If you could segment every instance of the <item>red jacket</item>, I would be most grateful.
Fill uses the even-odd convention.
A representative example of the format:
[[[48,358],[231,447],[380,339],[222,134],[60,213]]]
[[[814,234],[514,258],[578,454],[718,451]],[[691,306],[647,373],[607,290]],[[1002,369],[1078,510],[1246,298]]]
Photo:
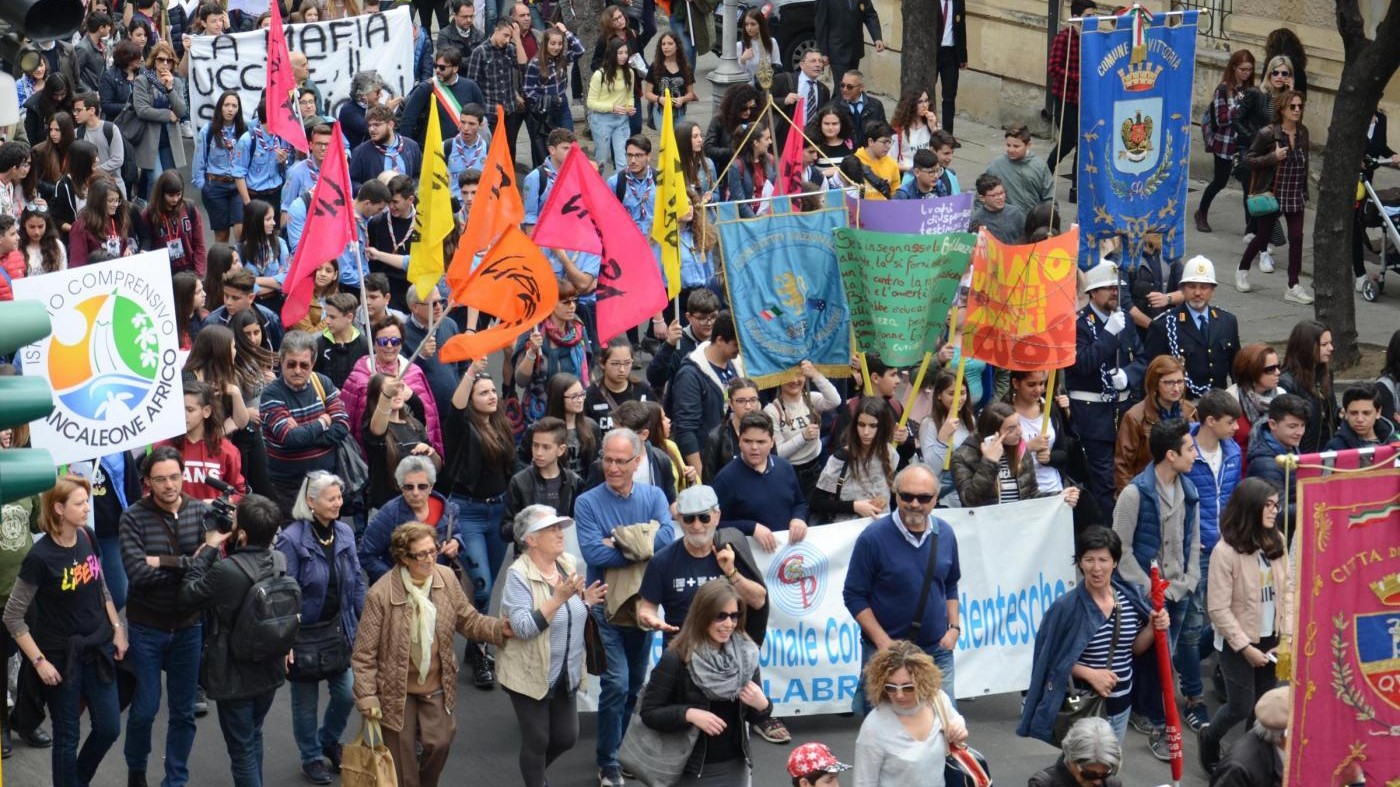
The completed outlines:
[[[10,301],[14,299],[14,295],[11,285],[11,281],[25,277],[27,269],[26,259],[23,253],[17,250],[5,256],[0,262],[0,268],[3,268],[4,273],[0,275],[0,301]]]
[[[182,453],[184,461],[184,474],[183,492],[192,498],[206,500],[217,498],[221,494],[204,481],[211,477],[224,481],[243,494],[247,489],[241,470],[241,455],[227,439],[220,439],[218,451],[211,453],[205,441],[190,442],[184,435],[160,443],[176,448]]]

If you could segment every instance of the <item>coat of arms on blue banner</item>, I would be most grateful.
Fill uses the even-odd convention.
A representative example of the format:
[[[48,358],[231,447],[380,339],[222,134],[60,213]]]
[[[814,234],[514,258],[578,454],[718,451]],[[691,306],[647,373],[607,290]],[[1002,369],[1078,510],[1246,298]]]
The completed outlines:
[[[1129,268],[1141,260],[1145,236],[1152,233],[1161,234],[1164,260],[1183,258],[1192,122],[1191,102],[1198,12],[1192,11],[1154,16],[1138,8],[1118,17],[1105,16],[1085,18],[1080,50],[1080,151],[1078,219],[1081,232],[1080,265],[1086,268],[1097,263],[1099,242],[1117,236],[1123,241],[1124,262]]]

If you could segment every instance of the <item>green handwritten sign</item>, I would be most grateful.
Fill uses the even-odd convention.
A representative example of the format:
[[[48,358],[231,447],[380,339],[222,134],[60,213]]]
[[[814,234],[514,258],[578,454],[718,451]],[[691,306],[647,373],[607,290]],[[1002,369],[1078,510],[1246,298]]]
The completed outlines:
[[[970,233],[949,233],[932,235],[898,234],[843,228],[835,230],[835,246],[858,348],[865,352],[878,352],[886,363],[896,366],[918,365],[925,351],[933,350],[945,325],[949,311],[957,295],[959,283],[968,270],[976,236]]]

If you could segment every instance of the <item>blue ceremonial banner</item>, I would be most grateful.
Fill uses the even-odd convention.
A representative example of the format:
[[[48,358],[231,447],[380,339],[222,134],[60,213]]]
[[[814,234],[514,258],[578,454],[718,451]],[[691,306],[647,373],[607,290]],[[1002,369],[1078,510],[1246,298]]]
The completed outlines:
[[[1142,258],[1144,239],[1150,232],[1162,235],[1164,261],[1183,258],[1192,122],[1192,99],[1198,11],[1156,15],[1137,8],[1119,16],[1085,17],[1081,40],[1080,91],[1080,151],[1078,219],[1081,239],[1079,262],[1084,269],[1098,263],[1100,241],[1119,235],[1123,240],[1125,266],[1134,267]]]
[[[973,208],[973,192],[964,192],[947,197],[912,200],[865,200],[847,196],[852,225],[865,230],[888,233],[932,235],[967,231]]]
[[[717,223],[723,257],[727,290],[747,374],[765,389],[799,377],[801,360],[810,360],[825,376],[850,376],[850,318],[833,239],[833,231],[847,225],[844,209],[826,209],[807,213],[786,213]]]

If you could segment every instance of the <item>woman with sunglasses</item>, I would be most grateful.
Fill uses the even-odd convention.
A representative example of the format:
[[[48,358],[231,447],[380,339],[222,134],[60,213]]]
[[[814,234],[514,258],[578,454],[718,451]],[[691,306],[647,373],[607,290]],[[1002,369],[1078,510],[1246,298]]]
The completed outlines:
[[[1121,745],[1108,721],[1099,717],[1079,719],[1070,727],[1061,744],[1061,756],[1055,764],[1032,775],[1027,787],[1122,787],[1122,781],[1116,776],[1122,759]]]
[[[1252,172],[1243,159],[1260,131],[1272,123],[1277,97],[1282,91],[1293,89],[1293,64],[1289,57],[1281,55],[1268,58],[1258,86],[1246,89],[1235,123],[1238,152],[1234,173],[1244,192],[1242,196],[1246,201],[1250,193],[1250,181]],[[1272,272],[1274,268],[1273,258],[1266,248],[1260,260],[1260,269],[1266,273]],[[1246,236],[1257,234],[1259,221],[1254,217],[1249,216],[1246,209]],[[1275,246],[1282,245],[1284,240],[1281,232],[1269,237],[1269,243]]]
[[[1199,755],[1205,772],[1212,773],[1219,762],[1221,740],[1236,724],[1249,718],[1259,697],[1277,685],[1276,652],[1282,642],[1290,639],[1292,619],[1289,609],[1292,602],[1293,587],[1284,536],[1276,525],[1279,513],[1279,491],[1271,482],[1255,477],[1242,480],[1231,497],[1220,520],[1221,539],[1211,552],[1208,609],[1226,689],[1226,702],[1216,711],[1209,725],[1200,731]]]
[[[371,377],[379,373],[402,380],[410,398],[416,398],[421,404],[430,446],[438,455],[443,455],[442,430],[436,403],[426,376],[420,367],[409,362],[403,354],[403,322],[397,317],[389,315],[370,327],[374,352],[359,359],[345,381],[341,394],[351,424],[361,424],[366,413],[367,388]],[[363,440],[363,434],[358,430],[353,430],[358,443]]]
[[[424,421],[424,397],[416,396],[401,378],[377,373],[369,381],[365,408],[359,425],[360,438],[366,450],[369,477],[367,506],[371,509],[382,508],[398,491],[393,474],[401,458],[412,455],[426,458],[439,471],[443,465],[442,455],[431,444]]]
[[[1264,251],[1280,218],[1287,223],[1288,255],[1288,278],[1283,300],[1306,305],[1315,299],[1301,284],[1304,211],[1308,200],[1309,146],[1309,131],[1302,121],[1305,103],[1303,94],[1290,89],[1276,94],[1271,125],[1260,130],[1244,157],[1244,163],[1250,172],[1249,194],[1271,192],[1277,200],[1278,212],[1257,218],[1257,232],[1242,256],[1236,276],[1236,287],[1241,293],[1250,291],[1247,273],[1256,255]]]
[[[964,743],[969,736],[965,721],[953,707],[942,687],[943,675],[930,656],[912,642],[899,639],[872,657],[864,667],[864,687],[871,710],[862,723],[856,742],[854,787],[943,787],[945,762],[950,746]]]
[[[1166,631],[1169,621],[1166,609],[1154,612],[1139,588],[1122,580],[1116,572],[1123,548],[1119,535],[1107,527],[1091,526],[1076,536],[1074,563],[1084,580],[1050,606],[1036,635],[1029,688],[1016,734],[1053,743],[1053,732],[1058,714],[1070,690],[1093,692],[1105,699],[1105,717],[1121,745],[1131,711],[1134,680],[1155,681],[1156,671],[1153,661],[1137,659],[1152,647],[1156,630]]]
[[[513,359],[515,379],[526,386],[525,401],[527,423],[542,415],[546,406],[546,382],[558,373],[572,374],[580,379],[586,388],[589,383],[589,371],[591,367],[591,353],[586,326],[578,317],[578,297],[576,287],[567,279],[559,279],[559,300],[550,314],[532,331],[521,336],[515,347]]]
[[[1225,390],[1239,401],[1243,415],[1237,421],[1235,441],[1246,454],[1253,425],[1266,421],[1269,404],[1277,396],[1287,392],[1279,386],[1282,368],[1278,353],[1267,343],[1257,342],[1245,345],[1237,352],[1231,375],[1234,382]],[[1245,472],[1244,457],[1242,453],[1241,474]]]
[[[639,703],[639,717],[646,726],[663,733],[683,733],[693,726],[701,732],[685,767],[680,785],[713,785],[723,787],[748,787],[751,783],[750,724],[760,724],[772,715],[772,703],[761,687],[758,646],[745,631],[746,607],[737,589],[728,580],[718,579],[705,583],[696,593],[681,627],[652,672]]]
[[[132,105],[138,118],[145,123],[145,132],[134,146],[138,166],[142,173],[137,196],[146,197],[152,182],[159,171],[182,168],[186,165],[183,139],[179,129],[179,121],[187,115],[184,79],[175,73],[176,57],[172,46],[164,41],[157,41],[151,48],[147,61],[147,69],[133,81]],[[203,165],[196,167],[199,182],[203,184]],[[226,229],[221,240],[228,239]],[[207,154],[207,147],[200,149]]]

